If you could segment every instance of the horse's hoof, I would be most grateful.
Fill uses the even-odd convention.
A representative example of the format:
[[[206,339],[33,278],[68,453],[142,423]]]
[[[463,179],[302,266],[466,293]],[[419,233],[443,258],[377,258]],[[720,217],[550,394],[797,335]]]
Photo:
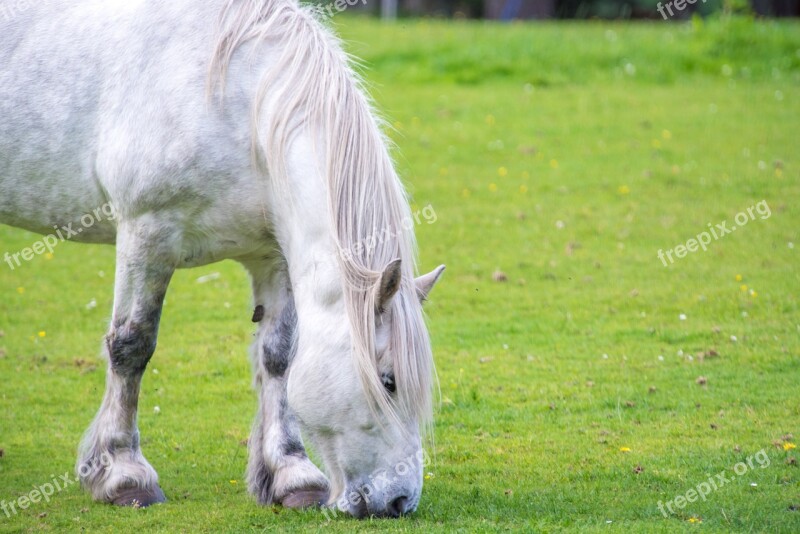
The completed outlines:
[[[321,490],[299,490],[288,494],[281,500],[281,504],[287,508],[300,509],[305,508],[322,506],[328,501],[328,492],[325,490]]]
[[[151,505],[165,502],[166,498],[160,487],[156,485],[154,488],[140,488],[136,487],[121,489],[111,503],[120,506],[129,506],[137,508],[143,508]]]

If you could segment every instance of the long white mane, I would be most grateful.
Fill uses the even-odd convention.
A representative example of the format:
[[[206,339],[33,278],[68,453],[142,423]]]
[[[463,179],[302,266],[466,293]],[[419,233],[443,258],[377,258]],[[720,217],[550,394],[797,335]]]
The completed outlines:
[[[433,367],[430,344],[414,282],[416,266],[414,235],[403,223],[411,220],[405,191],[396,173],[376,116],[346,53],[342,50],[339,40],[314,17],[311,10],[298,5],[295,0],[226,0],[220,19],[220,36],[210,68],[210,80],[223,88],[228,66],[235,52],[242,44],[255,40],[276,42],[283,55],[264,76],[254,108],[253,119],[255,156],[264,164],[271,178],[278,182],[286,179],[286,148],[292,136],[301,128],[307,128],[322,140],[327,181],[332,233],[339,251],[338,260],[343,279],[344,297],[352,334],[353,352],[360,377],[371,405],[396,421],[415,415],[422,424],[430,421]],[[377,287],[384,268],[397,258],[402,259],[402,286],[391,302],[392,325],[390,343],[398,397],[394,402],[386,392],[378,372],[375,351]],[[261,109],[267,93],[281,103],[269,124],[260,124]]]

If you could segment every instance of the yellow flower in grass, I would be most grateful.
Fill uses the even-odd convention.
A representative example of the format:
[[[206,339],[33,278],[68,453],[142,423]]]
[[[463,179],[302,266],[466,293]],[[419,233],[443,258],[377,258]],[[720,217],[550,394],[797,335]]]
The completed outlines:
[[[796,449],[796,445],[795,444],[790,442],[787,442],[783,444],[783,447],[784,451],[788,451],[791,450]]]
[[[507,176],[508,174],[508,170],[506,167],[502,167],[502,165],[498,170],[498,176],[503,177]]]
[[[740,290],[743,292],[747,292],[748,288],[747,285],[743,284],[740,286]]]
[[[624,446],[622,447],[620,447],[619,451],[625,453],[631,452],[631,448]]]
[[[25,292],[25,288],[23,287],[19,287],[18,286],[17,291],[20,294],[24,294]]]
[[[702,523],[702,519],[698,517],[692,517],[687,520],[690,523],[698,523],[696,524]]]
[[[550,162],[550,167],[554,169],[558,169],[559,167],[559,163],[557,159],[551,159]]]
[[[741,282],[743,279],[742,275],[741,274],[737,274],[735,277],[735,279],[737,282]]]
[[[623,185],[618,188],[618,193],[621,195],[626,195],[630,193],[630,189],[627,185]]]
[[[668,130],[664,129],[663,131],[662,129],[662,138],[666,140],[668,140],[672,138],[672,133]]]
[[[523,194],[527,193],[528,189],[528,187],[527,186],[523,184],[524,185],[520,185],[519,190],[521,194]]]
[[[42,338],[46,337],[46,331],[39,331],[38,333],[38,337]]]
[[[493,183],[491,183],[490,182],[489,187],[490,192],[496,192],[498,188],[497,184]]]

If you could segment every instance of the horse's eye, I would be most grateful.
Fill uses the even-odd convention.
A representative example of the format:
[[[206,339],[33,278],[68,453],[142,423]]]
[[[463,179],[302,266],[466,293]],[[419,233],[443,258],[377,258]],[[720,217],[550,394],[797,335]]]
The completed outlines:
[[[382,377],[382,382],[386,390],[391,394],[395,393],[396,389],[396,385],[394,375],[390,374],[383,374]]]

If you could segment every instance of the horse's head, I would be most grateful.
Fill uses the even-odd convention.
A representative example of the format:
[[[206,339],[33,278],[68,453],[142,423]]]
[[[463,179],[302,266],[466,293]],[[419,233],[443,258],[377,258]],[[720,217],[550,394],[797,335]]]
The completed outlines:
[[[422,316],[421,305],[444,270],[443,266],[415,280],[405,280],[400,260],[395,260],[385,269],[374,289],[370,302],[372,317],[362,318],[370,325],[369,360],[360,358],[344,302],[340,300],[333,306],[338,311],[328,317],[323,331],[316,327],[316,340],[303,335],[304,324],[301,316],[299,327],[301,334],[287,384],[288,402],[321,459],[331,480],[330,504],[357,517],[372,515],[396,517],[415,510],[419,502],[423,480],[423,467],[426,461],[422,447],[421,432],[429,416],[430,409],[432,361],[420,361],[420,354],[410,354],[423,343],[422,357],[431,360],[430,345]]]

